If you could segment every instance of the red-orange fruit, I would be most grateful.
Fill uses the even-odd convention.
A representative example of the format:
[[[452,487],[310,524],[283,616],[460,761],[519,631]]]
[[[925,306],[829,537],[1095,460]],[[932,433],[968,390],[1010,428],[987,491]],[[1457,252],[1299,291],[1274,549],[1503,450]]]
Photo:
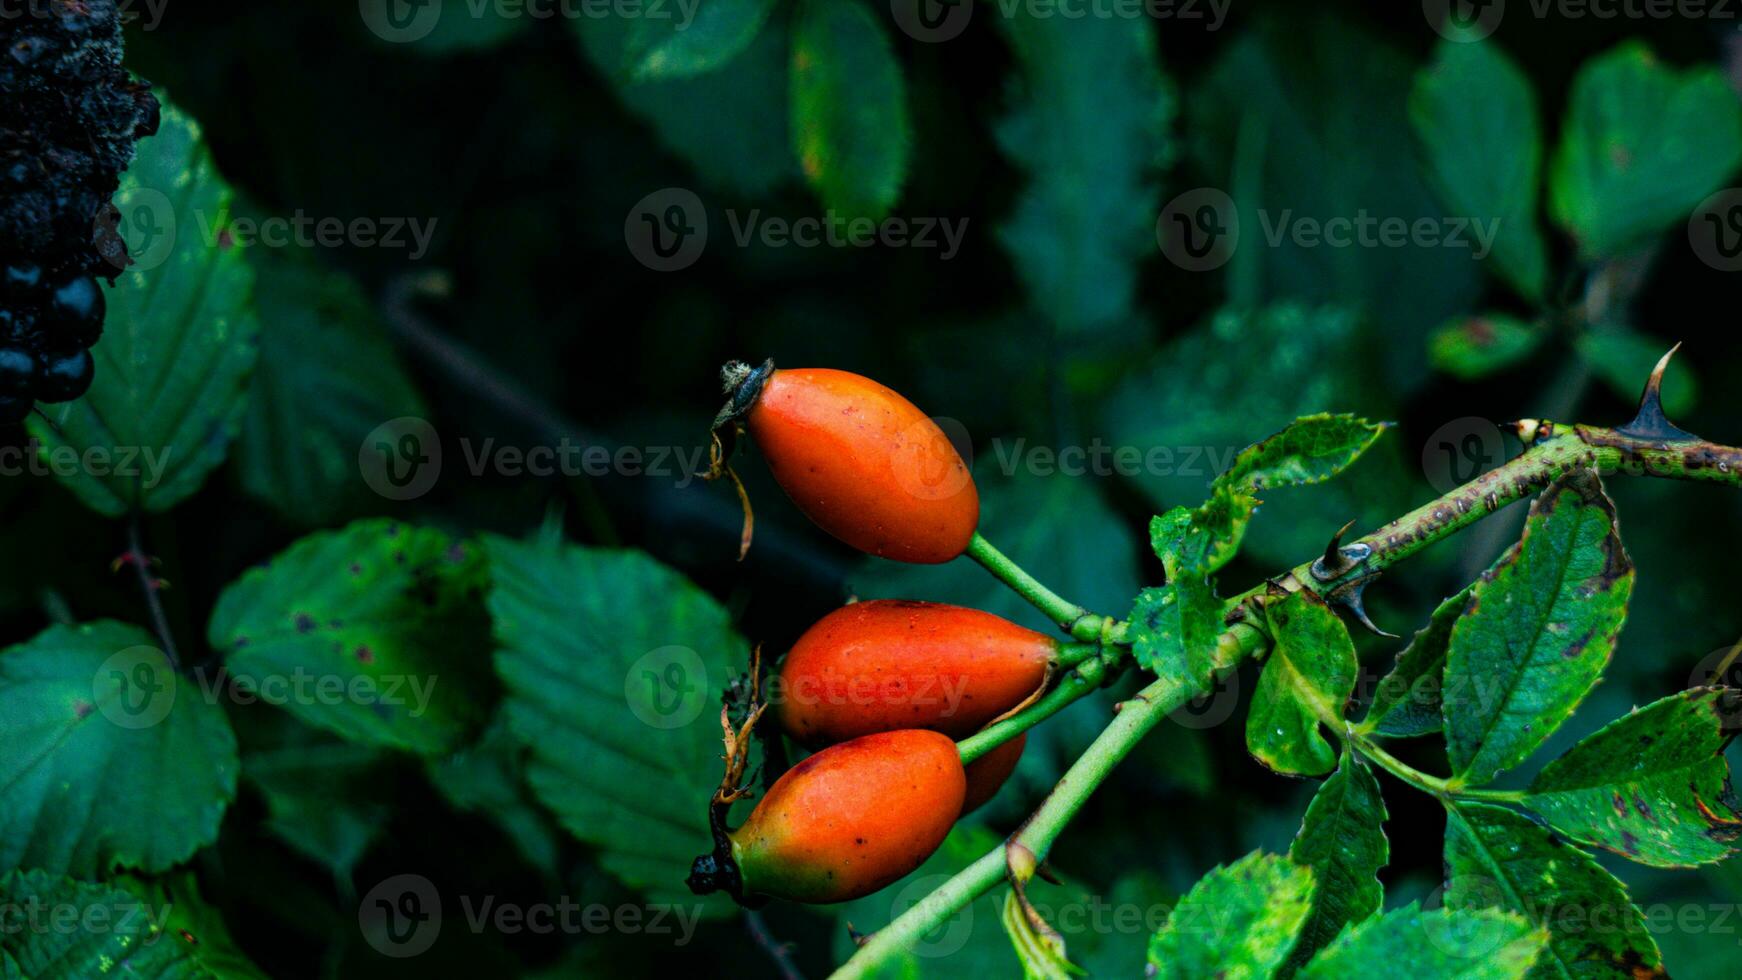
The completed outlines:
[[[994,797],[1017,767],[1026,743],[1026,732],[986,752],[965,768],[967,784],[962,812],[964,816],[976,810]]]
[[[797,764],[777,780],[741,827],[730,833],[731,849],[745,896],[761,895],[815,904],[847,901],[875,892],[912,872],[938,848],[962,810],[967,782],[955,743],[944,735],[919,729],[872,734],[824,749]]]
[[[1051,638],[978,610],[942,604],[900,600],[875,600],[848,605],[825,616],[803,634],[784,659],[775,691],[777,715],[786,734],[811,749],[874,732],[923,727],[961,740],[1028,699],[1041,687],[1059,645]]]
[[[938,425],[900,394],[864,376],[832,369],[782,369],[769,375],[745,416],[748,429],[777,480],[798,508],[822,529],[860,551],[894,560],[929,564],[949,561],[966,550],[979,521],[979,499],[970,471]]]

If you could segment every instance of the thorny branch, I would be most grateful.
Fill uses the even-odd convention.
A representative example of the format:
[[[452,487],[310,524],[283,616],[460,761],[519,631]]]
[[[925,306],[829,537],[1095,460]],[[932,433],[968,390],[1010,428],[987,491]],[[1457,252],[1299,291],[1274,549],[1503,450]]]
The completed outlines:
[[[1574,470],[1710,482],[1742,487],[1742,449],[1713,443],[1673,426],[1661,411],[1661,382],[1673,349],[1656,365],[1645,387],[1635,419],[1615,429],[1523,419],[1512,427],[1526,448],[1519,456],[1345,546],[1338,531],[1326,553],[1235,597],[1213,662],[1220,673],[1267,648],[1269,641],[1252,606],[1271,592],[1308,589],[1350,610],[1353,617],[1370,626],[1361,603],[1363,589],[1390,566],[1532,494],[1559,477]],[[1006,843],[984,855],[868,939],[834,975],[837,980],[867,976],[1006,878],[1025,882],[1027,871],[1043,863],[1053,842],[1115,766],[1158,721],[1203,689],[1210,678],[1159,677],[1129,702],[1066,773],[1027,822]]]

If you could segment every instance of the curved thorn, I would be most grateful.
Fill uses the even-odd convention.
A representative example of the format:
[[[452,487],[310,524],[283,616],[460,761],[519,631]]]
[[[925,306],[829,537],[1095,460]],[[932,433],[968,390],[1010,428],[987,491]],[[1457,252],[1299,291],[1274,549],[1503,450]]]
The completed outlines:
[[[1314,575],[1322,581],[1328,581],[1336,578],[1353,567],[1356,563],[1343,554],[1341,548],[1342,537],[1354,526],[1356,521],[1352,519],[1333,534],[1322,557],[1312,568]]]
[[[1376,626],[1369,617],[1364,607],[1364,600],[1363,595],[1365,588],[1365,584],[1337,597],[1335,601],[1347,608],[1355,619],[1363,626],[1371,632],[1382,637],[1393,638],[1400,638],[1395,634],[1388,633]]]
[[[1663,410],[1661,400],[1661,389],[1663,376],[1671,359],[1681,346],[1679,342],[1660,358],[1650,375],[1642,392],[1637,412],[1633,420],[1615,431],[1637,438],[1661,441],[1691,440],[1699,438],[1681,429],[1668,420]]]

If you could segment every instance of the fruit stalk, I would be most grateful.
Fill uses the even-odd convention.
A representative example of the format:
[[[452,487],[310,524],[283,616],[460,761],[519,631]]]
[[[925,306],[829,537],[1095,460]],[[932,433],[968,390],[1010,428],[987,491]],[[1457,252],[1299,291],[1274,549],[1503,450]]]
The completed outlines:
[[[1002,582],[1077,639],[1092,642],[1101,638],[1105,618],[1096,616],[1088,610],[1057,595],[996,548],[979,533],[975,531],[965,552]]]

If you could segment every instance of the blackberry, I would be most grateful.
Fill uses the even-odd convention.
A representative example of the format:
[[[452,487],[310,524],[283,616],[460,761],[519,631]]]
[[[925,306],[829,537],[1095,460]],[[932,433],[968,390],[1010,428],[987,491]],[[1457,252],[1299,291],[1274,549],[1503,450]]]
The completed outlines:
[[[106,304],[97,277],[112,281],[131,262],[118,232],[111,199],[139,139],[157,132],[159,107],[147,84],[131,77],[121,65],[122,38],[117,0],[31,0],[7,4],[7,16],[0,19],[0,426],[26,417],[35,403],[76,399],[90,387],[93,367],[89,349],[100,337]]]

